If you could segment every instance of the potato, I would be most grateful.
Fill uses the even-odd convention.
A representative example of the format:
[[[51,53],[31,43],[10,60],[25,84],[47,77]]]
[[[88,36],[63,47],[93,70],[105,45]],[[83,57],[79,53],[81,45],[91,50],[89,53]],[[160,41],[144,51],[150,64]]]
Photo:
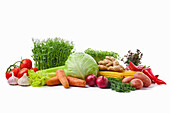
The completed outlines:
[[[131,80],[131,85],[137,89],[141,89],[143,86],[143,82],[139,79],[136,78]]]
[[[124,83],[128,83],[133,79],[135,78],[133,77],[127,77],[123,79],[122,82]]]
[[[146,75],[140,72],[138,72],[134,74],[134,78],[138,78],[138,79],[142,80],[144,88],[145,87],[149,87],[151,85],[151,81],[149,77]]]

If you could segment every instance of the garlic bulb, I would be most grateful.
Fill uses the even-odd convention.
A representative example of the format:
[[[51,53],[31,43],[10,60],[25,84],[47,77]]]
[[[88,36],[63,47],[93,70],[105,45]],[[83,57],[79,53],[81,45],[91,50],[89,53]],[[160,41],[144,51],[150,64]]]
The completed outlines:
[[[27,77],[27,73],[24,73],[22,77],[18,80],[18,84],[20,85],[27,86],[25,85],[30,85],[28,75]]]
[[[12,76],[8,79],[8,83],[11,85],[17,85],[18,83],[18,78],[14,76],[14,73],[12,71]]]

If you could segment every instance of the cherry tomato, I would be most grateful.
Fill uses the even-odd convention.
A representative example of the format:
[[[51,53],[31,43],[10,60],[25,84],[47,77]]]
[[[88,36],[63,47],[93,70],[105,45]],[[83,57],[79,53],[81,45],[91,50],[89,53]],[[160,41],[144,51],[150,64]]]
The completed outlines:
[[[32,61],[29,59],[23,59],[21,65],[20,63],[20,67],[31,69],[32,67]]]
[[[27,72],[27,77],[28,75],[28,70],[30,69],[26,68],[22,68],[19,72],[18,71],[17,78],[21,78],[25,72],[26,74]]]
[[[35,67],[31,69],[35,72],[38,71],[38,68]]]
[[[17,67],[15,68],[9,72],[6,72],[6,77],[7,81],[12,75],[12,71],[13,72],[15,77],[17,77],[18,72],[20,71],[19,67]]]

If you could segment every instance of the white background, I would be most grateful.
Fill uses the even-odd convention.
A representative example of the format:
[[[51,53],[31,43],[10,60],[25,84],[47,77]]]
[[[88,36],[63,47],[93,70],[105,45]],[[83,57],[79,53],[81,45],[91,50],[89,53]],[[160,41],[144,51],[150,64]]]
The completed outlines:
[[[169,55],[170,22],[170,0],[83,0],[37,0],[30,0],[26,1],[22,0],[0,0],[0,50],[1,54],[0,63],[0,112],[7,113],[13,112],[16,113],[30,113],[35,112],[39,113],[66,112],[89,113],[96,112],[94,113],[103,112],[105,113],[110,112],[136,112],[140,113],[147,112],[156,112],[167,113],[170,111],[168,107],[170,103],[169,82],[170,77],[169,68],[169,62],[170,53]],[[75,51],[83,51],[88,48],[118,52],[122,56],[126,54],[129,49],[135,52],[136,49],[140,49],[144,55],[141,63],[148,66],[151,66],[154,74],[159,74],[161,79],[166,81],[168,85],[153,85],[149,88],[144,88],[144,89],[128,93],[118,93],[109,89],[89,88],[77,88],[73,87],[69,89],[65,89],[61,86],[55,87],[45,87],[37,88],[31,87],[9,86],[5,78],[5,73],[6,69],[9,65],[22,58],[31,58],[32,53],[31,50],[33,47],[32,38],[42,39],[58,37],[75,42]]]

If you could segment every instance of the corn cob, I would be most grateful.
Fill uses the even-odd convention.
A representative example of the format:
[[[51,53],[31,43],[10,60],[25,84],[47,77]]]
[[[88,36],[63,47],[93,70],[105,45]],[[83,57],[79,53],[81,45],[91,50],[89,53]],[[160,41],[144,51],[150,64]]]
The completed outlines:
[[[126,77],[130,77],[128,76],[133,77],[136,72],[139,72],[137,71],[125,71],[121,72],[123,77],[125,78]]]
[[[116,78],[123,78],[123,74],[119,72],[105,71],[99,71],[98,74],[98,76],[113,77]]]
[[[98,76],[113,77],[116,78],[122,78],[132,76],[132,78],[137,71],[126,71],[120,72],[106,71],[99,71],[98,74]]]

